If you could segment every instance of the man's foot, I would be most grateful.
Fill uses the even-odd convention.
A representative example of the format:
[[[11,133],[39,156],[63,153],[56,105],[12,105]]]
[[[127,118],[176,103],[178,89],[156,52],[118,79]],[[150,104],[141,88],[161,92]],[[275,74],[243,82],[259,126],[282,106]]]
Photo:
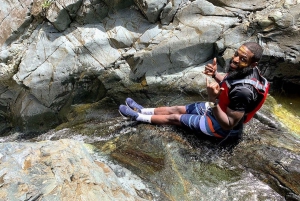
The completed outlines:
[[[133,110],[140,113],[141,111],[141,109],[145,108],[135,102],[134,100],[128,97],[129,98],[126,98],[125,102],[127,106],[131,108]]]
[[[137,112],[133,110],[129,107],[125,105],[120,105],[119,108],[119,112],[123,117],[130,118],[133,120],[136,120],[137,116],[138,118],[138,114]]]

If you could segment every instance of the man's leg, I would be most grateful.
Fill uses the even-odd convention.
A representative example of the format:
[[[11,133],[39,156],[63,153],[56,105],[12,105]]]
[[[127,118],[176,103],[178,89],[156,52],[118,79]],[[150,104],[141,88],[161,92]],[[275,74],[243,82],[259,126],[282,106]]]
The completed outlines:
[[[186,106],[174,106],[170,107],[159,107],[154,109],[154,115],[163,115],[180,114],[186,114]]]
[[[132,99],[128,97],[125,101],[126,105],[136,112],[147,115],[160,115],[177,114],[184,114],[186,113],[186,109],[185,106],[179,106],[167,107],[149,108],[145,108],[137,103]]]
[[[155,124],[166,125],[181,125],[180,119],[181,115],[182,114],[171,114],[169,115],[151,115],[151,123]]]
[[[134,120],[156,124],[175,125],[181,125],[180,120],[181,115],[186,113],[185,110],[185,106],[162,107],[154,108],[153,109],[153,114],[149,114],[137,113],[139,112],[133,110],[129,107],[124,105],[120,105],[119,110],[120,113],[125,117],[129,117]]]
[[[162,107],[154,108],[153,113],[155,114],[151,115],[151,123],[155,124],[174,125],[181,125],[180,119],[181,115],[186,113],[186,107],[184,106],[174,106],[170,107]],[[147,109],[146,107],[145,109]],[[143,109],[142,110],[143,112]]]

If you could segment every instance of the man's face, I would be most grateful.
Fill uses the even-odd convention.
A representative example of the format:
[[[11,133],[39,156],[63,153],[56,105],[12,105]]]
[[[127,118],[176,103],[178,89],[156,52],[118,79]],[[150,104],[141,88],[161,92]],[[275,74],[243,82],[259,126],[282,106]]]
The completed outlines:
[[[235,53],[230,61],[229,72],[239,70],[241,70],[245,68],[250,66],[252,63],[252,58],[254,55],[247,47],[242,45]]]

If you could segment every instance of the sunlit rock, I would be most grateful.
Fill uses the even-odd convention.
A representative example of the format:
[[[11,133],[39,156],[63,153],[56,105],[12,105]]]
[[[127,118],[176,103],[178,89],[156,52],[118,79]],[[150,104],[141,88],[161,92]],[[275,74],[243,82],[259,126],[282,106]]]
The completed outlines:
[[[71,198],[77,200],[97,200],[101,197],[101,200],[145,200],[136,194],[135,190],[128,190],[123,186],[109,166],[99,161],[94,161],[83,144],[79,142],[71,140],[60,140],[58,141],[46,141],[38,143],[3,143],[0,145],[1,149],[0,154],[1,167],[0,176],[0,186],[1,184],[0,197],[3,200],[14,200],[18,199],[23,200],[29,199],[58,200],[68,200]]]

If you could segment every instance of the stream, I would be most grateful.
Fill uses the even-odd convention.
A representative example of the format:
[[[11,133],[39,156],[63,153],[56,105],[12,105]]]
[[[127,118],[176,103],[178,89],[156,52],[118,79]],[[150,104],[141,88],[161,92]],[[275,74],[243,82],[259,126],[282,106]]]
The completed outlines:
[[[75,115],[76,117],[71,121],[43,134],[25,135],[17,132],[0,138],[0,142],[34,142],[47,140],[72,139],[86,143],[95,161],[101,161],[110,166],[125,187],[134,185],[138,195],[149,200],[250,200],[299,200],[299,167],[288,178],[289,172],[278,175],[277,171],[270,163],[274,160],[277,164],[290,162],[290,166],[300,164],[300,135],[299,130],[300,98],[280,97],[275,97],[274,112],[290,131],[286,132],[267,127],[256,120],[245,127],[246,134],[241,142],[225,142],[202,135],[196,134],[175,126],[159,126],[134,122],[120,117],[117,110],[110,109],[115,105],[110,103],[110,107],[103,108],[99,106],[105,103],[92,105],[89,110],[84,110],[86,121],[82,121],[82,111]],[[290,180],[286,184],[282,180]],[[271,168],[273,173],[267,173]],[[296,121],[287,121],[292,119]],[[274,158],[265,158],[269,156]]]

